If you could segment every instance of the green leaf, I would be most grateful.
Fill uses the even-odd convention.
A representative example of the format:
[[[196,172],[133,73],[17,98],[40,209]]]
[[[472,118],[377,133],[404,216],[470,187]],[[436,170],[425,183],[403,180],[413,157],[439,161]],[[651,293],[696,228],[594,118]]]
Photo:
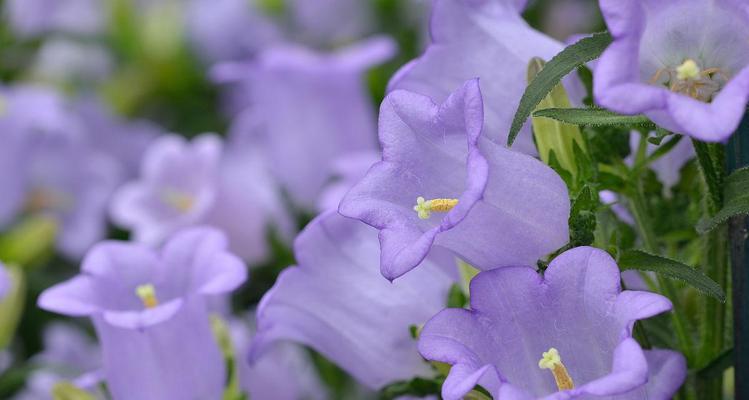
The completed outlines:
[[[382,400],[389,400],[404,396],[423,397],[434,395],[439,395],[442,382],[441,379],[427,379],[418,377],[408,381],[401,381],[390,384],[381,390],[379,398]]]
[[[570,124],[588,126],[621,126],[644,125],[655,127],[653,123],[646,117],[641,115],[630,116],[617,114],[608,110],[596,108],[545,108],[534,112],[533,116],[553,119],[562,122]]]
[[[54,400],[95,400],[95,397],[89,393],[83,390],[78,388],[72,384],[68,382],[63,381],[58,383],[53,386],[52,391],[52,396]]]
[[[709,379],[721,377],[727,369],[734,365],[734,360],[735,356],[733,347],[720,354],[697,372],[697,376],[701,379]]]
[[[745,167],[734,172],[725,180],[724,205],[713,217],[700,221],[696,227],[698,233],[703,234],[711,231],[728,220],[732,217],[736,216],[749,214],[749,167]]]
[[[573,202],[569,220],[570,232],[570,243],[572,247],[591,245],[595,238],[594,234],[596,226],[596,213],[599,203],[597,193],[593,191],[590,186],[585,185]]]
[[[457,283],[452,285],[448,293],[447,306],[449,308],[464,308],[468,300],[461,286]]]
[[[622,254],[619,260],[619,265],[622,270],[630,270],[649,271],[657,273],[673,279],[678,279],[692,286],[705,294],[715,298],[724,303],[726,298],[723,288],[718,284],[700,271],[678,261],[644,252],[640,250],[631,250]]]
[[[551,59],[527,87],[516,112],[508,137],[508,146],[512,145],[520,130],[538,104],[549,94],[554,87],[560,83],[562,78],[578,67],[597,58],[610,43],[612,39],[608,32],[594,34],[585,38],[568,47]]]

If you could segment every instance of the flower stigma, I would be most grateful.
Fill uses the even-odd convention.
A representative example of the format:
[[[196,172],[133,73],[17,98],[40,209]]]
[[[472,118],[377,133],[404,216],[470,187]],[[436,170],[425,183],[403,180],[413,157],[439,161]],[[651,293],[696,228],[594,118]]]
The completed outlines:
[[[150,309],[155,307],[159,304],[158,300],[156,296],[156,291],[155,287],[151,284],[144,284],[136,287],[135,291],[137,296],[141,299],[145,308]]]
[[[552,347],[547,351],[542,353],[542,357],[538,364],[540,369],[547,369],[551,370],[559,390],[570,390],[574,388],[574,383],[566,368],[562,362],[558,350]]]
[[[675,67],[665,67],[658,70],[656,72],[650,80],[650,84],[664,85],[671,91],[689,96],[699,101],[706,102],[711,102],[717,94],[729,80],[729,76],[720,68],[708,68],[702,69],[694,59],[687,58],[683,63]]]
[[[189,212],[195,205],[195,201],[194,197],[188,194],[175,190],[165,190],[163,193],[163,200],[169,205],[176,209],[180,212],[185,213]]]
[[[419,196],[417,199],[417,204],[413,208],[417,213],[420,219],[425,220],[430,218],[432,212],[448,212],[454,208],[458,203],[458,199],[452,199],[442,198],[426,200],[424,197]]]

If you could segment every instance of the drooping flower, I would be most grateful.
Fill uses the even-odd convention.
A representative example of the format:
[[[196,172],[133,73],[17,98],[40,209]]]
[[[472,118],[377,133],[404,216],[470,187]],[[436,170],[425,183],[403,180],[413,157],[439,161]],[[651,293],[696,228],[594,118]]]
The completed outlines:
[[[749,43],[746,39],[749,34],[749,5],[742,1],[730,0],[680,0],[667,2],[646,0],[600,0],[601,9],[614,41],[600,58],[594,74],[594,95],[598,103],[614,111],[627,114],[645,114],[660,126],[677,133],[685,134],[700,140],[713,142],[724,141],[736,130],[745,111],[749,94]]]
[[[371,168],[363,180],[346,195],[339,208],[343,215],[359,219],[380,230],[382,274],[389,279],[397,278],[418,265],[434,245],[447,248],[475,267],[483,270],[508,265],[532,265],[541,257],[564,245],[568,240],[569,199],[565,184],[553,170],[532,157],[510,150],[487,139],[483,131],[483,105],[478,79],[466,83],[439,106],[420,94],[403,91],[391,92],[382,104],[380,114],[380,140],[383,146],[383,160]]]
[[[567,251],[552,261],[542,278],[532,267],[507,267],[481,273],[471,281],[471,309],[446,309],[435,316],[426,324],[420,336],[419,351],[429,360],[445,362],[453,365],[442,391],[443,397],[448,400],[461,398],[478,383],[500,399],[564,399],[605,397],[615,399],[670,399],[686,377],[686,362],[680,354],[666,350],[643,350],[631,336],[635,321],[653,316],[671,309],[670,300],[650,292],[621,291],[619,270],[614,260],[604,251],[586,246]]]
[[[389,85],[390,90],[403,89],[426,95],[438,103],[444,101],[454,89],[467,80],[477,77],[481,79],[486,108],[485,134],[490,139],[504,145],[518,104],[527,84],[527,68],[532,57],[539,57],[548,60],[564,48],[562,44],[529,27],[519,14],[526,1],[500,0],[434,0],[430,29],[432,42],[423,55],[403,67],[392,79]],[[529,154],[536,154],[528,123],[513,145],[513,149]]]
[[[94,390],[99,382],[99,369],[101,365],[101,356],[99,348],[87,334],[73,324],[60,322],[54,322],[45,329],[43,337],[44,348],[42,352],[31,358],[32,362],[38,366],[27,379],[24,389],[13,400],[52,400],[52,389],[59,381],[71,381],[78,387],[82,389]]]
[[[232,126],[232,137],[239,141],[249,143],[267,157],[275,175],[296,205],[312,210],[324,185],[331,177],[330,163],[333,159],[352,152],[376,150],[375,123],[372,106],[363,86],[362,75],[370,67],[390,57],[395,49],[390,39],[376,38],[332,54],[319,54],[300,47],[276,47],[261,53],[252,65],[235,68],[222,67],[224,72],[233,70],[232,74],[224,74],[223,78],[239,78],[239,84],[247,88],[248,107]]]
[[[95,34],[100,32],[104,26],[106,8],[104,2],[97,0],[10,0],[5,3],[5,10],[11,27],[16,34],[26,37],[56,32],[79,34]]]
[[[58,222],[57,248],[69,257],[78,258],[92,245],[103,238],[106,232],[106,206],[111,194],[121,178],[121,168],[112,158],[92,147],[86,139],[86,133],[80,120],[62,99],[53,92],[31,87],[16,87],[3,92],[4,112],[0,117],[0,138],[10,146],[2,151],[10,153],[9,159],[1,162],[13,162],[9,172],[0,173],[3,187],[9,187],[9,194],[0,200],[0,224],[7,226],[23,213],[49,215]]]
[[[81,274],[42,293],[37,304],[43,309],[71,316],[87,316],[92,319],[101,345],[103,357],[103,375],[114,398],[165,399],[221,398],[225,380],[224,361],[211,331],[206,303],[208,297],[231,292],[246,280],[246,268],[240,259],[227,251],[227,240],[223,234],[211,228],[193,228],[174,235],[159,252],[139,244],[119,242],[104,242],[92,248],[83,262]]]
[[[277,342],[257,360],[250,365],[245,356],[249,350],[254,329],[248,322],[237,319],[229,322],[230,331],[236,354],[241,388],[253,399],[263,399],[294,400],[298,399],[319,400],[329,398],[310,357],[300,345],[288,342]]]
[[[211,224],[224,230],[229,237],[231,249],[246,260],[253,262],[263,259],[267,252],[266,229],[276,222],[284,232],[288,232],[288,225],[273,183],[253,155],[236,153],[224,147],[220,138],[213,135],[201,135],[190,142],[176,135],[160,137],[150,146],[143,160],[140,178],[124,185],[114,194],[111,206],[111,216],[116,223],[134,231],[134,240],[154,246],[160,244],[170,235],[183,228],[200,224]]]
[[[444,306],[448,290],[454,279],[447,268],[432,260],[425,261],[419,270],[392,284],[383,279],[378,272],[379,254],[376,231],[357,221],[345,218],[332,211],[323,214],[310,223],[295,241],[295,252],[299,265],[283,271],[275,285],[264,297],[257,312],[258,328],[250,353],[251,361],[257,360],[279,340],[289,340],[309,345],[347,371],[365,386],[376,389],[392,381],[412,378],[417,375],[430,375],[430,370],[416,352],[416,344],[410,335],[410,325],[418,326]]]

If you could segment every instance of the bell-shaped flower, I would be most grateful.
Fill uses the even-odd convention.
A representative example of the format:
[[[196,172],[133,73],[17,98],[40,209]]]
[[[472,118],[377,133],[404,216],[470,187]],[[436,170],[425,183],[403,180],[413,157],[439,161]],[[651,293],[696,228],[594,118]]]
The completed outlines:
[[[621,291],[619,269],[614,260],[604,251],[587,246],[567,251],[553,260],[542,276],[532,267],[506,267],[480,273],[470,282],[471,309],[445,309],[426,324],[420,335],[419,350],[426,359],[452,364],[452,368],[442,388],[442,395],[447,400],[460,399],[478,383],[498,399],[512,400],[597,398],[666,400],[672,397],[686,377],[686,361],[680,354],[666,350],[643,350],[632,337],[634,322],[672,309],[671,301],[660,295],[647,292]]]
[[[600,0],[601,10],[614,40],[600,58],[594,73],[594,95],[598,104],[617,112],[627,114],[644,114],[663,128],[709,142],[725,141],[737,128],[745,112],[749,94],[749,20],[749,3],[735,0],[679,0],[669,1],[647,0]]]
[[[143,159],[140,178],[124,185],[114,194],[110,210],[115,223],[132,230],[136,241],[154,246],[160,244],[170,235],[183,228],[200,224],[208,224],[221,228],[228,235],[232,251],[251,262],[261,261],[269,251],[265,233],[272,223],[277,223],[283,232],[290,230],[275,187],[271,179],[259,163],[259,158],[249,154],[235,152],[232,148],[226,148],[218,136],[205,134],[190,141],[176,135],[165,136],[156,140],[149,148]]]
[[[232,74],[247,91],[249,106],[235,121],[231,133],[234,139],[262,150],[275,175],[296,205],[309,210],[314,209],[322,188],[332,176],[330,161],[351,152],[376,150],[375,121],[372,104],[361,79],[367,69],[389,58],[394,52],[393,41],[383,38],[376,38],[352,46],[332,54],[322,54],[298,47],[275,47],[262,52],[251,65],[234,68],[225,65],[215,73],[229,79]]]
[[[448,291],[454,279],[448,268],[432,260],[425,261],[419,270],[391,285],[379,273],[379,250],[377,240],[377,231],[356,220],[347,219],[330,210],[317,218],[296,238],[295,251],[299,266],[283,270],[274,286],[264,297],[257,312],[258,328],[250,353],[250,361],[258,360],[279,341],[288,340],[303,343],[313,348],[340,366],[365,386],[376,390],[393,381],[409,379],[417,375],[431,376],[430,368],[417,353],[415,340],[411,336],[410,327],[419,325],[445,306]]]
[[[84,259],[80,274],[43,292],[37,302],[42,309],[70,316],[88,316],[93,320],[103,356],[103,375],[115,399],[220,399],[226,378],[223,358],[211,330],[207,306],[207,297],[230,293],[246,280],[246,268],[240,259],[227,251],[227,240],[223,234],[211,228],[194,228],[178,233],[158,252],[140,244],[121,242],[104,242],[94,247]]]
[[[521,0],[434,0],[430,29],[432,40],[425,53],[402,68],[392,79],[389,85],[389,90],[404,89],[425,95],[437,102],[443,102],[454,89],[469,79],[480,78],[486,105],[486,136],[497,143],[505,145],[513,117],[526,86],[528,65],[533,56],[549,60],[564,48],[562,44],[528,26],[520,14],[526,2]],[[524,128],[512,148],[527,154],[537,154],[530,131],[530,123]],[[570,83],[568,91],[576,88]],[[581,97],[573,92],[571,98]]]
[[[484,107],[477,79],[467,82],[439,106],[426,96],[404,91],[391,92],[383,102],[380,113],[380,141],[383,147],[383,160],[370,169],[364,179],[349,192],[341,203],[339,210],[343,215],[359,219],[380,230],[382,274],[389,279],[395,279],[417,266],[435,245],[447,248],[475,267],[484,270],[507,265],[533,265],[540,258],[567,243],[570,207],[567,189],[563,181],[553,170],[534,158],[508,149],[486,138],[483,132]]]

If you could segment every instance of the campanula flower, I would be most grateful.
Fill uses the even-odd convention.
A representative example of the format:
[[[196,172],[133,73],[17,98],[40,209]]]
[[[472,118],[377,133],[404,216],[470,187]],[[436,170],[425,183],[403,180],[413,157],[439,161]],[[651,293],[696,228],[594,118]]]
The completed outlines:
[[[749,22],[749,3],[735,0],[681,0],[669,1],[645,0],[600,0],[601,10],[614,40],[600,58],[594,73],[594,95],[598,104],[617,112],[627,114],[644,114],[662,127],[703,141],[714,142],[725,141],[736,129],[745,112],[749,93]]]
[[[409,326],[419,326],[446,304],[447,294],[454,278],[454,272],[432,260],[425,261],[419,270],[391,285],[379,273],[379,250],[377,240],[377,231],[358,221],[342,217],[332,210],[316,218],[296,239],[295,252],[299,265],[283,271],[273,287],[264,297],[257,312],[258,331],[253,341],[250,356],[251,361],[258,359],[278,341],[289,340],[306,344],[336,363],[367,387],[377,389],[395,380],[409,379],[417,375],[427,376],[431,374],[429,367],[416,352],[416,343],[410,335]]]
[[[658,294],[634,291],[621,291],[619,269],[614,260],[604,251],[588,247],[581,247],[567,251],[553,260],[542,276],[533,267],[506,267],[480,273],[470,284],[471,309],[446,309],[435,316],[426,324],[420,336],[419,350],[426,359],[453,364],[441,391],[446,400],[460,399],[479,383],[496,398],[517,400],[594,398],[601,397],[616,399],[670,399],[686,378],[686,362],[680,354],[666,350],[643,350],[632,337],[633,326],[636,321],[670,310],[672,306],[669,300]]]
[[[158,252],[143,245],[123,242],[104,242],[95,246],[84,259],[80,274],[43,292],[37,304],[43,309],[70,316],[86,316],[92,318],[101,347],[103,360],[103,375],[115,399],[213,399],[221,397],[226,377],[223,358],[211,330],[207,307],[207,297],[230,293],[245,281],[247,272],[243,262],[227,250],[228,242],[223,234],[213,228],[193,228],[176,233]]]
[[[570,206],[566,185],[553,170],[534,158],[508,149],[487,139],[483,128],[484,108],[478,80],[470,80],[439,105],[426,96],[401,90],[390,93],[381,105],[379,133],[384,156],[344,198],[339,209],[343,215],[359,219],[380,230],[382,274],[389,279],[395,279],[417,266],[434,246],[446,248],[477,268],[484,270],[506,265],[533,264],[540,258],[567,243]]]

